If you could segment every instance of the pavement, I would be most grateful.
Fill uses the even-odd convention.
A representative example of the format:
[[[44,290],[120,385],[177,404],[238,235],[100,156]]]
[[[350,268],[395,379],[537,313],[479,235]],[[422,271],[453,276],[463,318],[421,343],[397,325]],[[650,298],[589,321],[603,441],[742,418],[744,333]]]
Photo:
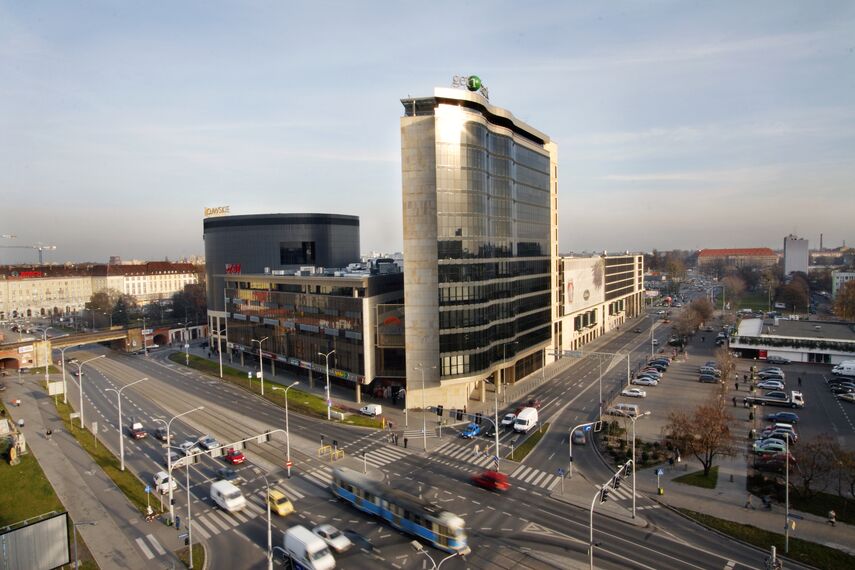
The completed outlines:
[[[23,385],[15,381],[8,381],[4,398],[9,414],[16,421],[24,419],[23,431],[30,452],[35,456],[51,485],[73,521],[97,523],[78,527],[79,533],[100,568],[148,569],[154,567],[170,568],[180,566],[180,561],[171,553],[181,547],[176,533],[163,525],[145,522],[142,515],[95,462],[91,457],[64,428],[51,399],[43,390],[43,376],[23,375]],[[21,407],[14,407],[9,403],[17,398],[21,399]],[[48,426],[53,432],[50,440],[45,436]]]

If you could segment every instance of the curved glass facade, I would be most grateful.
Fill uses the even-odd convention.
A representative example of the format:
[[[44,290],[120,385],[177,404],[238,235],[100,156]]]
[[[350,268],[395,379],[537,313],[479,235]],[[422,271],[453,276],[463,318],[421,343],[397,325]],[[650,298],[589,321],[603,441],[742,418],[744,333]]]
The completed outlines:
[[[477,120],[459,121],[459,116],[438,115],[436,133],[436,198],[441,376],[446,377],[474,373],[550,339],[550,156],[545,150],[539,152],[511,136],[505,128],[492,129]]]

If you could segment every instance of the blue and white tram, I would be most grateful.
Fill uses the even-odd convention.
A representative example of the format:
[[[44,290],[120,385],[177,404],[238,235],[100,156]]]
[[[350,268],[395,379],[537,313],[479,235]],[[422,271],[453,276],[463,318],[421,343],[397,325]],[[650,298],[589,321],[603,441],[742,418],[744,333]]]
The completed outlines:
[[[453,553],[465,553],[468,549],[463,519],[431,503],[377,481],[346,467],[334,468],[331,490],[336,496],[352,504],[358,509],[381,518],[397,529],[425,540],[437,548]]]

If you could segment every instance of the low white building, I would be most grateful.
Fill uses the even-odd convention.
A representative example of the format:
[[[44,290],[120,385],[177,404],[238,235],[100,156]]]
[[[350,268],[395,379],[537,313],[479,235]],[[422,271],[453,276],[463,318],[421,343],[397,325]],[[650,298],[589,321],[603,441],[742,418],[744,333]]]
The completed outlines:
[[[786,358],[794,362],[833,364],[855,359],[855,325],[851,323],[842,323],[822,321],[776,319],[761,319],[744,319],[740,322],[737,333],[730,341],[730,348],[744,358],[756,358],[761,361],[773,356]]]

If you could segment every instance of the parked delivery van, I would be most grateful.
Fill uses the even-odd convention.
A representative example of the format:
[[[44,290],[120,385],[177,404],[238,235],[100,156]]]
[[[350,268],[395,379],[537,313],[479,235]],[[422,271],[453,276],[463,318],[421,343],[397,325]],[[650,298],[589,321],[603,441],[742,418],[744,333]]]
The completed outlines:
[[[531,407],[525,407],[518,414],[514,422],[514,430],[522,433],[526,433],[537,426],[539,419],[538,409]]]
[[[246,505],[246,500],[239,489],[235,485],[228,481],[224,480],[219,480],[211,484],[210,489],[210,498],[216,505],[225,510],[231,512],[243,509]]]

